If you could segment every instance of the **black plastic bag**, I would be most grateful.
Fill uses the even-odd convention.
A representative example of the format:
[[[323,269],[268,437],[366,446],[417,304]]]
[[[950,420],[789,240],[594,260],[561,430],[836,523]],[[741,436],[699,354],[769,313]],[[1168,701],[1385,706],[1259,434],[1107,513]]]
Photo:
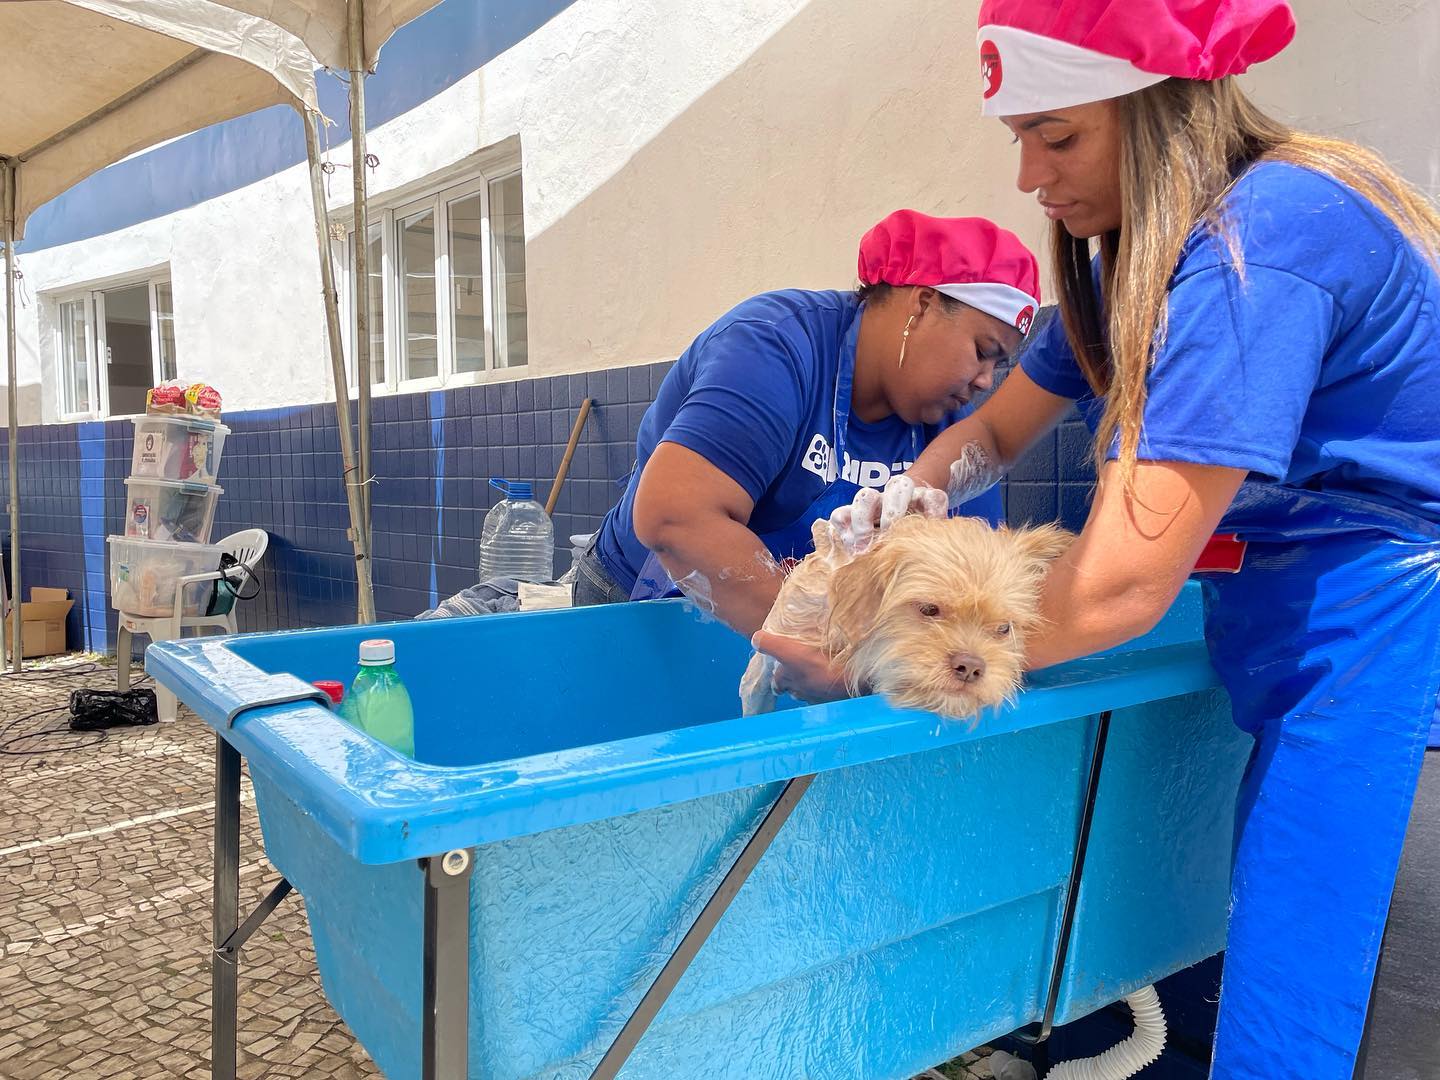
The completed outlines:
[[[71,716],[68,727],[74,731],[94,731],[114,727],[153,725],[158,722],[157,698],[153,690],[145,688],[116,691],[88,689],[76,689],[70,696],[69,705]]]

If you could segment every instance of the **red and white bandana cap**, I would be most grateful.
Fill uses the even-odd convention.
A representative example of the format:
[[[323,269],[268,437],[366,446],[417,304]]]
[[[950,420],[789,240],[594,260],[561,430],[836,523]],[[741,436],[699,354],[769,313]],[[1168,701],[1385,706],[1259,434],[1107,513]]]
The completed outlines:
[[[1293,39],[1295,28],[1294,14],[1285,0],[982,0],[978,36],[985,116],[1010,116],[1045,111],[1116,98],[1174,77],[1198,80],[1214,80],[1238,73],[1279,53]]]
[[[927,286],[1028,333],[1040,302],[1039,273],[1036,258],[1017,236],[984,218],[941,218],[905,209],[893,212],[865,234],[859,246],[858,275],[862,285]]]

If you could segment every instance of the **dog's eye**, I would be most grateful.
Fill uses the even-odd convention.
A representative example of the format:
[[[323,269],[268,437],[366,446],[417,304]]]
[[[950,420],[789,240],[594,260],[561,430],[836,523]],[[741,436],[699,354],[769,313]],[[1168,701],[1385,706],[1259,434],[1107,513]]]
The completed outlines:
[[[940,614],[940,609],[938,605],[931,603],[923,603],[919,605],[919,613],[926,618],[937,618]]]
[[[994,629],[995,636],[1001,638],[1009,636],[1012,631],[1012,626],[1009,622],[998,624]]]

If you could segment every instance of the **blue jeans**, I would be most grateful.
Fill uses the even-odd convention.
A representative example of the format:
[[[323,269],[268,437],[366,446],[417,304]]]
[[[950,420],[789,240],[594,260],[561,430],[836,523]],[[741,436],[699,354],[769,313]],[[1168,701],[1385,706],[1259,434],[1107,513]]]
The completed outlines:
[[[579,563],[573,591],[573,606],[579,607],[630,602],[630,593],[615,582],[596,553],[593,539]]]

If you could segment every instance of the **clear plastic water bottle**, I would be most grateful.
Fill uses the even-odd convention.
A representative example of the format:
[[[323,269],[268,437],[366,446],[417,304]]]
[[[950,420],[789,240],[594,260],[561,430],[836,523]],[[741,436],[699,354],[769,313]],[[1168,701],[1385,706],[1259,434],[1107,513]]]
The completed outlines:
[[[487,512],[482,530],[479,567],[481,580],[507,578],[536,583],[553,581],[554,530],[552,521],[542,505],[534,500],[530,483],[491,478],[490,485],[506,493],[506,498]]]
[[[408,757],[414,757],[414,723],[411,699],[394,666],[395,650],[393,641],[386,639],[374,639],[361,642],[359,652],[360,669],[341,705],[341,716],[356,727]]]

